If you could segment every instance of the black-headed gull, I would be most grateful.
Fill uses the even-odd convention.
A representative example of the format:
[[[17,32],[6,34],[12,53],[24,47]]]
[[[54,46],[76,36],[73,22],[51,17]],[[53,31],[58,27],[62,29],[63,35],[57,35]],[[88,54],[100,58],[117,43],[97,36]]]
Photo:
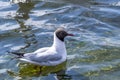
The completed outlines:
[[[20,57],[19,59],[23,61],[39,65],[44,66],[54,66],[59,64],[65,61],[66,61],[67,53],[66,54],[66,49],[64,41],[64,38],[67,36],[73,36],[73,34],[70,34],[66,32],[63,28],[58,28],[54,33],[54,38],[53,45],[50,47],[41,48],[32,53],[21,54],[19,53],[14,52],[12,53],[20,56]]]

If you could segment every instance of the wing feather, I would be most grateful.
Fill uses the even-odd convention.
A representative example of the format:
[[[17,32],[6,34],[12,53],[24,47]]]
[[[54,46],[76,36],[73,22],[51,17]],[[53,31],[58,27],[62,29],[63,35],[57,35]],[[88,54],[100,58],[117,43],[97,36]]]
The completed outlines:
[[[62,59],[62,56],[60,56],[59,54],[58,55],[56,51],[52,50],[47,47],[47,48],[42,48],[42,49],[38,50],[33,53],[29,53],[24,55],[24,57],[22,59],[27,59],[27,60],[34,61],[34,62],[43,63],[43,62],[58,61],[59,60]],[[54,52],[53,51],[54,51]],[[54,54],[53,54],[54,53]]]

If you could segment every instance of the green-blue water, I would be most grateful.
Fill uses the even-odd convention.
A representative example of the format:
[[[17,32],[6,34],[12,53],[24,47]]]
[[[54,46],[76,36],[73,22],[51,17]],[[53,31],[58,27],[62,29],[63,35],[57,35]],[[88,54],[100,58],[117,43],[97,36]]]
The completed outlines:
[[[120,80],[120,0],[9,0],[0,0],[0,80]],[[65,40],[67,51],[68,56],[67,57],[67,61],[57,66],[51,67],[42,67],[35,65],[19,61],[20,60],[13,58],[15,57],[6,51],[12,51],[14,50],[20,52],[32,52],[40,48],[47,46],[51,46],[53,38],[53,32],[59,27],[63,27],[69,32],[75,35],[74,37],[69,37]]]

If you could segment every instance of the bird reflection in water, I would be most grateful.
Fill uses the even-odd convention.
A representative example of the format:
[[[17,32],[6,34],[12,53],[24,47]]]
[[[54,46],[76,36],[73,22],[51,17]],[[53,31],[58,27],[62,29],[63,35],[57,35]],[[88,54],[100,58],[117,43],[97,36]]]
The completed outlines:
[[[29,79],[27,78],[32,79],[34,76],[34,78],[38,78],[42,79],[41,78],[45,80],[49,80],[47,79],[52,80],[89,80],[89,78],[83,75],[76,71],[72,70],[67,71],[67,67],[66,65],[67,61],[64,62],[58,65],[54,66],[44,66],[36,65],[28,63],[24,63],[24,62],[19,63],[18,68],[19,66],[18,72],[8,71],[8,74],[11,76],[15,77],[19,77],[21,79]]]
[[[18,75],[21,79],[27,77],[35,77],[46,76],[43,78],[49,78],[50,76],[51,80],[53,78],[55,80],[59,80],[68,79],[66,80],[70,79],[69,80],[71,79],[71,76],[67,75],[66,74],[66,70],[65,72],[66,68],[66,61],[56,66],[41,66],[28,63],[22,63],[24,62],[19,63],[18,67],[19,65],[19,70],[16,74],[16,72],[8,71],[8,74],[11,75],[12,73],[12,76],[18,77]]]

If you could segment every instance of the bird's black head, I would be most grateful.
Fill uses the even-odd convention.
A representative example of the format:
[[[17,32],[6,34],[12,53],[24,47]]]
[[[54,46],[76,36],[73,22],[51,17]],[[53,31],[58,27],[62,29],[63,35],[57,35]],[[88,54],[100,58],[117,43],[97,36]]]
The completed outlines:
[[[73,34],[69,34],[62,28],[58,28],[55,32],[55,33],[59,40],[60,39],[62,41],[64,41],[64,38],[67,36],[73,36]]]

